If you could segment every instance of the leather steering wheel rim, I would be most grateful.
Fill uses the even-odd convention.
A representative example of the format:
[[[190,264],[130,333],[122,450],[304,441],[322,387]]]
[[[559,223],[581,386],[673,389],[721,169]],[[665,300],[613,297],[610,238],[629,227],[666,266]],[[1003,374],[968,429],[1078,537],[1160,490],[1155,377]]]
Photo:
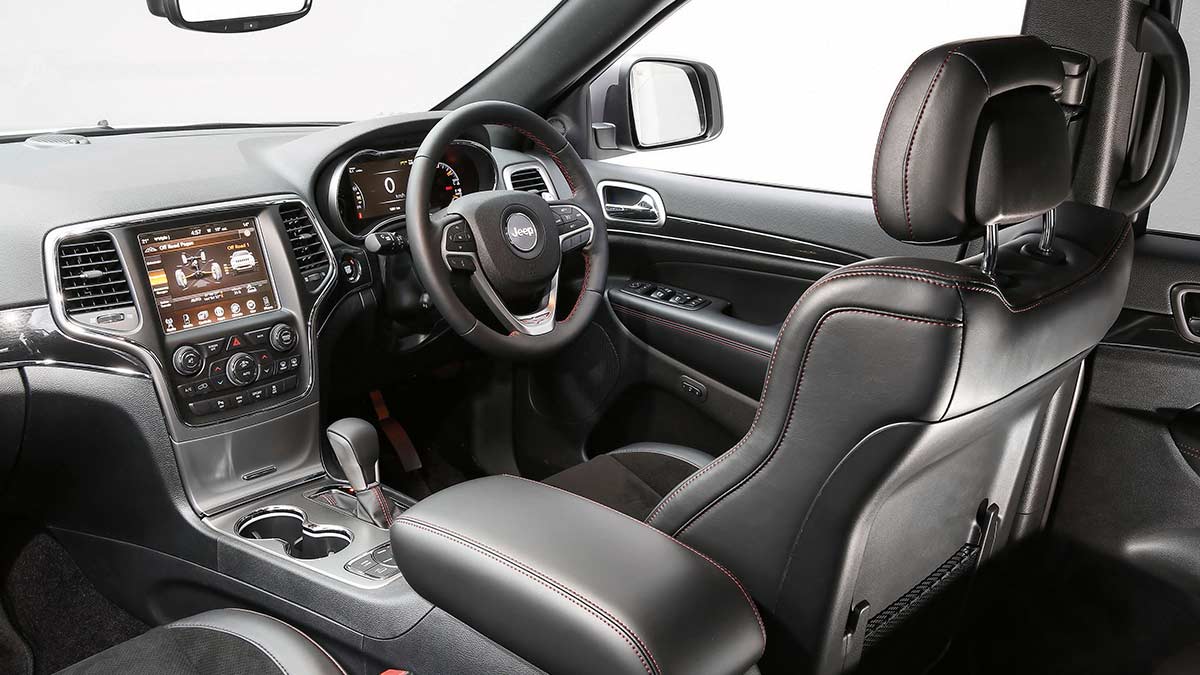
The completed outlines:
[[[519,105],[498,101],[481,101],[454,110],[437,123],[423,141],[413,161],[407,187],[406,216],[410,248],[416,271],[437,309],[458,334],[487,354],[508,359],[529,359],[552,355],[576,339],[593,319],[602,302],[607,274],[608,254],[604,215],[598,192],[584,164],[567,140],[541,117]],[[569,197],[551,202],[553,206],[574,206],[587,215],[571,233],[561,232],[554,221],[545,222],[550,211],[529,200],[531,194],[502,190],[467,195],[432,217],[428,210],[436,166],[452,141],[468,129],[485,124],[508,126],[526,138],[554,161],[573,193]],[[535,328],[531,314],[520,318],[507,310],[484,271],[490,254],[482,248],[495,245],[498,224],[479,214],[520,210],[546,240],[543,267],[558,253],[557,266],[561,266],[560,246],[571,236],[583,236],[590,227],[590,241],[582,250],[585,271],[582,289],[570,312],[561,320],[556,319],[558,275],[557,269]],[[474,257],[471,280],[502,323],[513,326],[507,335],[482,322],[458,297],[451,283],[450,256]],[[447,251],[446,229],[457,222],[466,222],[480,248],[477,255]],[[514,251],[491,251],[512,266],[509,254],[527,258],[507,234]],[[486,200],[490,203],[476,213],[468,210],[470,204]],[[504,211],[505,200],[512,202],[512,207]]]

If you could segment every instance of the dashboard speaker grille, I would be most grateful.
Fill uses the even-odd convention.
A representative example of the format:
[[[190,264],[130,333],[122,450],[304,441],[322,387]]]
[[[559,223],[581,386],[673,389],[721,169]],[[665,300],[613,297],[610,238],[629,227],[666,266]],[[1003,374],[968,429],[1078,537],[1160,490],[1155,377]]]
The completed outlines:
[[[549,191],[545,179],[540,171],[532,166],[527,168],[519,168],[511,171],[509,175],[509,189],[519,191],[533,192],[540,195]]]
[[[106,233],[63,241],[58,248],[58,273],[66,310],[69,315],[132,306],[133,300],[126,275],[112,239]]]
[[[279,210],[295,260],[307,289],[311,292],[318,288],[328,272],[329,262],[329,255],[305,207],[299,203],[289,202],[280,206]]]

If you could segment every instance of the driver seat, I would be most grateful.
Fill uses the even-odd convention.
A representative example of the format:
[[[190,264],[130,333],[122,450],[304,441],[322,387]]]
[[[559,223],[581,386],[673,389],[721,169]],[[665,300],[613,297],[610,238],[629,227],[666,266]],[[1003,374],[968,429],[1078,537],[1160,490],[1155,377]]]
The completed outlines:
[[[939,46],[918,57],[902,78],[885,113],[873,164],[873,198],[877,222],[890,236],[910,244],[962,244],[987,234],[996,248],[986,273],[981,255],[956,263],[913,257],[877,259],[846,266],[815,282],[793,306],[778,335],[755,420],[741,442],[715,459],[691,449],[643,444],[603,455],[551,477],[546,481],[633,515],[713,557],[744,582],[777,631],[774,643],[793,645],[813,660],[817,673],[847,670],[950,579],[971,572],[990,550],[1007,542],[1051,402],[1073,394],[1083,360],[1114,322],[1123,304],[1133,255],[1129,218],[1102,208],[1069,202],[1071,163],[1066,123],[1055,97],[1064,77],[1056,52],[1036,37],[1021,36],[957,42]],[[1057,220],[1052,255],[1039,255],[1040,216],[1053,209]]]

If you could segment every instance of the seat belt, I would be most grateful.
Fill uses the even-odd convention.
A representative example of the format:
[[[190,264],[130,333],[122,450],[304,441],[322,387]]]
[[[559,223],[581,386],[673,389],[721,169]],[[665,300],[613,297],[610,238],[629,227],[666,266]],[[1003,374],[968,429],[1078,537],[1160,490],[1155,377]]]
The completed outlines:
[[[404,471],[411,472],[422,468],[423,464],[415,447],[402,425],[391,417],[383,395],[379,390],[371,390],[370,395],[378,422],[400,462]]]

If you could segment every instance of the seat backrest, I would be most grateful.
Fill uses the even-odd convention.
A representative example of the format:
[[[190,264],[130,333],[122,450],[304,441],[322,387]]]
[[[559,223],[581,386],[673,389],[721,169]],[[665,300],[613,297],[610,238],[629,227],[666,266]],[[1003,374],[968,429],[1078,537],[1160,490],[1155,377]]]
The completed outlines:
[[[891,236],[913,243],[965,242],[980,236],[988,225],[1007,225],[992,276],[981,271],[979,258],[949,263],[913,257],[878,259],[843,267],[812,285],[793,307],[778,336],[757,416],[741,442],[683,482],[656,507],[647,522],[712,555],[741,578],[787,641],[812,654],[820,672],[836,672],[854,661],[871,631],[886,631],[933,582],[972,567],[984,544],[988,506],[997,512],[987,536],[1004,544],[1050,402],[1075,385],[1079,364],[1115,321],[1124,300],[1132,256],[1132,234],[1126,217],[1104,209],[1068,202],[1070,163],[1065,121],[1054,96],[1064,74],[1054,51],[1035,37],[1012,37],[953,43],[925,52],[904,75],[885,114],[875,158],[873,194],[878,222]],[[1055,208],[1058,259],[1031,255],[1042,230],[1036,217]]]

